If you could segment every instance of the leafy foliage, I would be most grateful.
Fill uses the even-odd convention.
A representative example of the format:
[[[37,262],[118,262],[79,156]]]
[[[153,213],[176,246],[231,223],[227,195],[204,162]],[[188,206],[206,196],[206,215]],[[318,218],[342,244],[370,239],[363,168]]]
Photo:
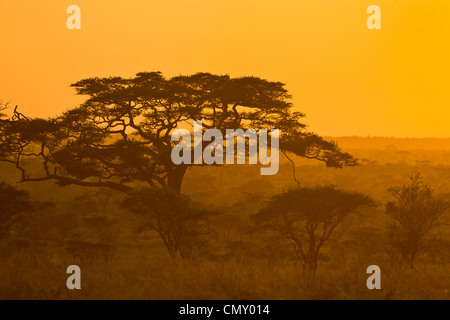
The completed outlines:
[[[29,212],[33,210],[32,204],[31,204],[28,192],[18,189],[12,186],[8,185],[4,183],[0,183],[0,239],[4,237],[14,229],[17,225],[20,220],[23,213]]]
[[[348,215],[363,207],[373,205],[373,201],[365,195],[355,192],[340,190],[333,186],[316,186],[314,187],[299,187],[293,188],[272,197],[264,208],[252,217],[258,228],[262,232],[268,232],[272,237],[271,241],[279,242],[283,246],[292,248],[307,274],[313,275],[317,267],[319,253],[324,244],[329,240],[335,230]]]
[[[387,215],[392,219],[387,229],[391,247],[412,268],[417,257],[432,249],[436,244],[436,231],[442,224],[444,215],[448,213],[450,209],[450,202],[434,197],[434,190],[424,183],[421,174],[417,173],[410,176],[410,184],[397,187],[390,188],[390,191],[395,200],[387,203],[386,208]]]
[[[84,79],[72,85],[77,94],[87,96],[87,100],[80,106],[67,111],[55,119],[29,119],[15,109],[13,117],[0,121],[0,160],[13,163],[22,171],[22,181],[56,180],[60,185],[76,184],[84,186],[107,187],[129,192],[131,182],[136,181],[144,182],[153,187],[168,186],[177,192],[181,191],[181,183],[189,165],[174,165],[171,160],[171,151],[174,144],[171,140],[171,132],[178,128],[189,128],[195,120],[202,120],[204,130],[214,128],[223,132],[227,129],[279,129],[282,135],[280,145],[283,152],[290,152],[299,156],[322,161],[331,167],[351,166],[357,164],[352,156],[341,151],[336,144],[306,130],[303,122],[304,114],[293,110],[290,96],[282,83],[269,81],[255,77],[232,78],[227,75],[216,75],[204,73],[166,78],[159,72],[137,73],[135,78],[128,79],[117,77]],[[26,166],[31,161],[42,163],[42,172],[31,170]]]
[[[139,231],[152,230],[157,232],[163,241],[169,253],[174,257],[178,255],[184,258],[191,257],[196,251],[207,249],[209,239],[213,234],[213,230],[210,228],[208,220],[211,216],[216,214],[214,211],[205,209],[201,205],[190,200],[187,196],[176,193],[172,190],[167,188],[145,188],[130,193],[122,204],[123,208],[139,216],[140,220]]]

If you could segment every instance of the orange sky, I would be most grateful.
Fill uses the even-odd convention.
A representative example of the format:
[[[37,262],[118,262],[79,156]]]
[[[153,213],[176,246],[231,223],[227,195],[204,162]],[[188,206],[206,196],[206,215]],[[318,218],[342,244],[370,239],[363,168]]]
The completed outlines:
[[[0,98],[20,105],[24,113],[33,116],[54,116],[82,101],[68,85],[85,77],[102,76],[131,76],[140,71],[161,71],[170,76],[200,72],[227,73],[233,76],[253,75],[286,83],[294,97],[296,107],[306,113],[310,129],[324,135],[374,135],[408,137],[450,137],[450,0],[223,0],[150,0],[0,0]],[[82,12],[82,30],[72,32],[66,28],[66,8],[72,4],[80,5]],[[382,30],[368,30],[366,26],[366,9],[371,3],[381,7]]]

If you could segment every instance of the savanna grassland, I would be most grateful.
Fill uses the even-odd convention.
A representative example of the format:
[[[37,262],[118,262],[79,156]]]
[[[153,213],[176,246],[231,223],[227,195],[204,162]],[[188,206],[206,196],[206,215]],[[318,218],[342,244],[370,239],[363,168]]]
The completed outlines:
[[[194,201],[215,212],[208,219],[208,235],[183,257],[170,255],[158,232],[142,228],[145,210],[139,214],[128,211],[121,205],[124,195],[117,191],[70,186],[61,187],[49,182],[17,184],[19,173],[9,164],[1,164],[2,181],[29,193],[34,210],[21,214],[16,229],[0,240],[0,299],[450,299],[450,233],[448,227],[449,217],[444,215],[432,233],[433,244],[420,251],[411,267],[393,247],[387,230],[391,220],[386,213],[386,204],[394,198],[389,188],[409,183],[408,176],[420,171],[424,183],[434,189],[434,196],[450,201],[450,140],[446,139],[335,138],[342,148],[359,159],[360,166],[338,169],[328,168],[318,162],[295,158],[295,176],[301,186],[334,185],[340,189],[362,193],[373,199],[374,204],[345,217],[319,252],[317,269],[313,276],[305,274],[300,261],[292,250],[269,237],[264,231],[256,227],[255,216],[272,196],[296,186],[291,163],[283,158],[279,173],[274,176],[260,176],[258,166],[234,166],[190,168],[183,182],[182,192]],[[69,291],[66,286],[66,267],[74,264],[79,265],[82,272],[82,290]],[[370,291],[366,286],[366,268],[371,265],[379,265],[382,273],[382,289]]]

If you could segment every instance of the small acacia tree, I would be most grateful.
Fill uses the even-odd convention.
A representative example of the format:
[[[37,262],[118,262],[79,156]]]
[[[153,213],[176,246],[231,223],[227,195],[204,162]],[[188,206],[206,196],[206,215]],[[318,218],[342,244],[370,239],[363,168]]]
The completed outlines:
[[[123,208],[135,214],[139,217],[139,232],[150,230],[157,232],[164,243],[169,253],[173,257],[178,257],[187,258],[192,257],[196,250],[200,251],[206,249],[210,237],[214,234],[209,225],[209,217],[217,213],[216,212],[206,209],[183,194],[179,194],[168,188],[145,188],[130,192],[126,197],[122,204]]]
[[[303,187],[299,186],[288,190],[271,198],[263,209],[252,217],[260,231],[267,232],[272,236],[270,241],[278,241],[293,249],[305,272],[310,277],[314,276],[318,263],[319,252],[330,238],[335,230],[348,215],[365,206],[373,205],[373,201],[368,197],[360,193],[342,190],[332,186]]]
[[[16,228],[21,218],[23,213],[31,212],[33,209],[29,196],[28,192],[18,189],[12,186],[8,185],[4,183],[0,183],[0,240],[6,236],[13,230]]]
[[[431,249],[437,239],[435,233],[442,224],[444,215],[450,211],[450,203],[435,197],[434,190],[424,183],[420,173],[415,173],[409,177],[411,184],[390,188],[389,190],[394,198],[394,201],[388,202],[386,206],[386,213],[390,218],[390,222],[387,228],[390,248],[400,256],[401,260],[407,262],[410,268],[414,268],[414,263],[419,256]]]

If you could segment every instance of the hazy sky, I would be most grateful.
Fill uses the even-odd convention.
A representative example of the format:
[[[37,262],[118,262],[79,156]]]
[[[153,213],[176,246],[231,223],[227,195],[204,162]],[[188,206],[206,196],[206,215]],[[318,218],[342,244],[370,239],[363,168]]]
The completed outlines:
[[[68,85],[85,77],[104,76],[131,76],[140,71],[161,71],[169,76],[205,72],[241,76],[252,75],[286,83],[294,98],[296,108],[307,114],[307,122],[310,129],[324,135],[375,135],[409,137],[450,137],[450,0],[168,0],[20,0],[0,0],[0,98],[20,105],[24,113],[34,116],[54,116],[82,101]],[[82,30],[68,30],[66,26],[66,8],[73,3],[81,7],[82,13]],[[366,8],[373,3],[381,7],[382,30],[368,30]]]

